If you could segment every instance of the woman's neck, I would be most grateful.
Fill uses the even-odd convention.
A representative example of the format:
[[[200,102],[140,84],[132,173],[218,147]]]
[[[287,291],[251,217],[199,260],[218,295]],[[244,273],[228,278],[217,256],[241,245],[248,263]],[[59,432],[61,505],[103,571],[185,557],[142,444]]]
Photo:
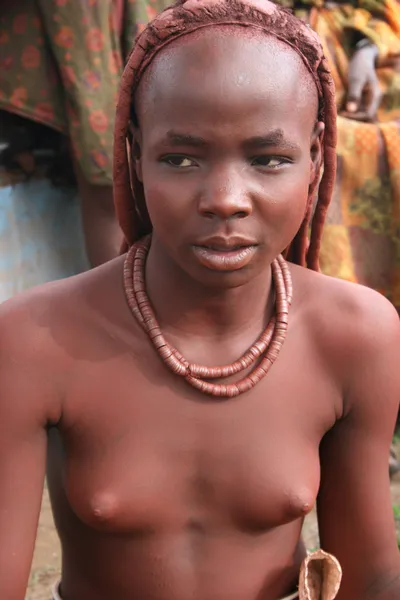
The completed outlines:
[[[274,301],[271,283],[271,269],[266,267],[265,271],[242,286],[233,288],[215,288],[207,287],[194,280],[164,253],[152,246],[148,255],[146,267],[146,287],[148,296],[153,307],[159,324],[163,332],[181,338],[193,338],[200,337],[204,340],[220,340],[228,336],[240,336],[244,331],[256,338],[269,321],[273,312]]]

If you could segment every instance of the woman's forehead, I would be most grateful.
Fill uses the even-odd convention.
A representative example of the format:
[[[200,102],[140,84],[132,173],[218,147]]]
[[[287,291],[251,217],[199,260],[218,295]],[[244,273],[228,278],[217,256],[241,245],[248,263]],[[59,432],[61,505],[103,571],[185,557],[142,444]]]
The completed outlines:
[[[159,108],[169,101],[186,101],[197,104],[208,97],[224,100],[244,98],[246,91],[256,98],[270,96],[272,91],[290,96],[301,105],[303,97],[308,96],[307,101],[317,106],[317,90],[311,75],[299,56],[290,46],[259,30],[230,25],[207,28],[185,36],[167,46],[155,59],[143,77],[136,96],[136,109],[139,117],[149,109]]]

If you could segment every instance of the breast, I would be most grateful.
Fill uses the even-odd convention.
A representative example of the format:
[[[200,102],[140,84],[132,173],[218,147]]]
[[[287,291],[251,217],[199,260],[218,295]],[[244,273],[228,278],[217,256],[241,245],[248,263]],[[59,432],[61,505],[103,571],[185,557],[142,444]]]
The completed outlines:
[[[81,521],[93,528],[113,532],[148,532],[182,528],[189,524],[204,530],[208,527],[223,527],[262,532],[302,517],[313,508],[319,487],[319,461],[318,450],[320,436],[315,434],[315,422],[307,417],[301,422],[295,410],[283,410],[281,401],[272,397],[267,404],[263,395],[251,401],[228,404],[195,404],[175,398],[147,396],[134,402],[129,395],[119,398],[119,411],[115,410],[110,399],[99,404],[98,395],[90,394],[96,401],[85,403],[84,419],[79,412],[79,427],[73,419],[64,434],[63,488],[71,509]]]
[[[119,533],[131,533],[144,534],[163,529],[167,523],[170,523],[179,501],[179,496],[162,463],[159,459],[152,460],[142,454],[127,467],[121,468],[125,461],[117,460],[108,462],[97,469],[93,469],[90,474],[83,461],[79,464],[69,463],[64,480],[65,493],[71,508],[78,518],[86,524],[97,530]]]
[[[209,449],[198,454],[189,452],[187,448],[182,448],[182,454],[187,459],[177,460],[177,452],[161,451],[142,444],[133,451],[128,446],[124,452],[111,453],[96,466],[81,458],[77,461],[69,459],[65,473],[64,484],[67,497],[72,509],[81,520],[92,528],[105,531],[146,533],[187,527],[205,531],[209,528],[225,526],[251,532],[263,532],[305,516],[314,506],[319,484],[319,470],[318,451],[313,451],[306,445],[296,447],[291,444],[272,453],[270,444],[257,441],[240,448],[235,444],[230,448]]]
[[[311,481],[299,481],[297,485],[295,481],[284,481],[281,475],[280,480],[276,480],[275,486],[272,482],[259,482],[257,486],[250,486],[240,494],[232,504],[232,514],[237,525],[242,530],[257,533],[263,533],[267,531],[305,517],[313,509],[316,499],[316,491]]]
[[[220,495],[237,527],[255,532],[262,532],[304,517],[310,512],[315,504],[319,486],[320,472],[318,449],[299,441],[296,452],[295,445],[289,444],[284,449],[281,443],[273,453],[269,444],[256,443],[254,448],[251,443],[246,450],[237,455],[230,470],[221,475]]]

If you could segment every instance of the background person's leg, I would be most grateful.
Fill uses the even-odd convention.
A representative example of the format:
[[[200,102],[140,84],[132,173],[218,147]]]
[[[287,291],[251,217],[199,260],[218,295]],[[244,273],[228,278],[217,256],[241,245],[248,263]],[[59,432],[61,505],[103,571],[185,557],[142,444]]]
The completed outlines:
[[[49,45],[54,56],[63,86],[68,127],[78,186],[87,253],[92,266],[96,266],[118,255],[122,238],[115,217],[112,192],[112,155],[115,106],[123,62],[116,10],[121,7],[112,0],[103,0],[94,4],[79,2],[67,2],[61,5],[55,0],[37,0]]]
[[[75,163],[75,172],[77,180],[81,210],[82,221],[86,250],[91,267],[99,266],[118,255],[122,242],[123,237],[115,216],[113,201],[113,191],[111,186],[107,185],[96,185],[92,184],[86,179],[79,166]]]

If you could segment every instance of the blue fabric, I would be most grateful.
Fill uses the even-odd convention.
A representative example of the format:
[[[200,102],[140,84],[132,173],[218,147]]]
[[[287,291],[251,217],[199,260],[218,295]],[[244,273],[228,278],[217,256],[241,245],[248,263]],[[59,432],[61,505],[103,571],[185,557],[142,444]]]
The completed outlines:
[[[12,187],[0,187],[0,303],[17,293],[36,285],[73,275],[88,269],[88,264],[85,252],[78,200],[72,193],[52,187],[48,180],[42,180],[18,184]]]

